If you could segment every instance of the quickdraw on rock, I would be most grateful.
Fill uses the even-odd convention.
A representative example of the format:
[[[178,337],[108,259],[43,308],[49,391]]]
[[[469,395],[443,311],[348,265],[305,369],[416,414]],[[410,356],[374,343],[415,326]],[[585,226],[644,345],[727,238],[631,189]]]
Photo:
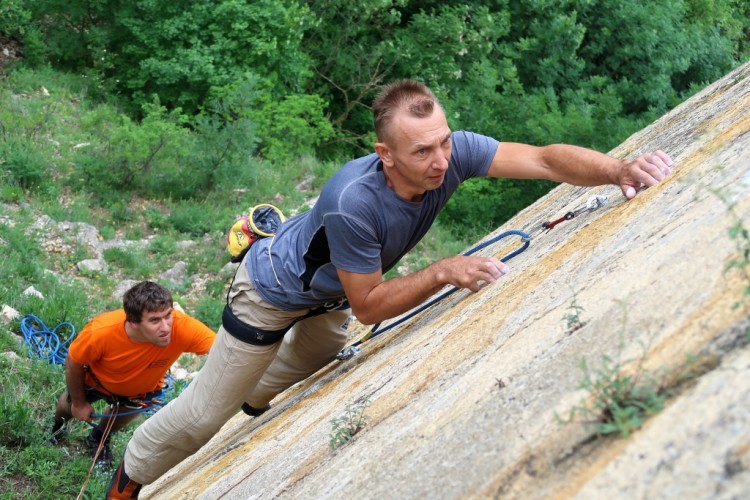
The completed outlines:
[[[361,344],[389,330],[402,323],[447,297],[460,289],[452,286],[452,288],[430,301],[424,304],[398,320],[379,330],[380,323],[373,326],[371,330],[367,334],[357,341],[341,350],[335,358],[339,360],[347,360],[359,353]],[[462,255],[470,255],[481,249],[486,247],[506,237],[514,235],[521,237],[523,244],[517,249],[500,259],[503,263],[524,251],[530,244],[531,238],[528,234],[522,231],[514,230],[509,230],[486,241],[472,248]]]
[[[603,206],[608,202],[608,197],[601,195],[594,195],[589,198],[583,207],[567,213],[562,217],[552,221],[542,223],[542,228],[548,231],[550,231],[558,224],[564,221],[572,219],[582,213],[595,210]]]
[[[268,204],[260,204],[251,208],[250,213],[239,218],[234,222],[227,236],[227,249],[230,255],[230,259],[232,263],[240,262],[251,245],[260,238],[273,236],[278,228],[286,219],[283,213],[275,206]]]

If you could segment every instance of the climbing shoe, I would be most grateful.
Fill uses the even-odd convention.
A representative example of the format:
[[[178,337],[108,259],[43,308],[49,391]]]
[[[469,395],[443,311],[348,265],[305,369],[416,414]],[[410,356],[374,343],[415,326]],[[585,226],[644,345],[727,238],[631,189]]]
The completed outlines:
[[[59,421],[54,421],[51,432],[50,442],[53,444],[56,444],[62,440],[66,436],[67,432],[67,423],[64,419]]]
[[[259,409],[251,406],[247,403],[243,403],[241,407],[242,411],[246,414],[250,416],[255,417],[259,416],[270,409],[270,404],[268,404],[263,407]]]
[[[106,492],[105,500],[132,499],[137,499],[142,486],[141,484],[131,480],[125,472],[124,459],[123,459],[114,474]]]
[[[104,468],[109,468],[112,466],[113,456],[108,440],[104,442],[100,450],[100,442],[90,435],[88,435],[86,439],[86,444],[90,451],[93,457],[95,457],[97,467]]]

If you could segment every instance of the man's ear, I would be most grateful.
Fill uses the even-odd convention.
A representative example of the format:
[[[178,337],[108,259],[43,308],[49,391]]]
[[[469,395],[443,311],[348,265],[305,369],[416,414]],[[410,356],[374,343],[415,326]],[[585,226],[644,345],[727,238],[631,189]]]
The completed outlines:
[[[375,152],[377,153],[385,167],[391,167],[393,164],[390,148],[383,142],[379,142],[374,145]]]

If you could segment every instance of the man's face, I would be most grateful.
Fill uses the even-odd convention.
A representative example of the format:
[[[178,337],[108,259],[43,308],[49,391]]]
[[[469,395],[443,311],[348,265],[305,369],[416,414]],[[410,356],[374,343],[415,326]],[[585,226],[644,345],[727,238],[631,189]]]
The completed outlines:
[[[424,118],[416,118],[403,111],[397,114],[390,126],[388,140],[376,145],[376,150],[381,158],[390,187],[402,198],[411,201],[418,201],[426,191],[438,188],[443,183],[448,167],[451,154],[451,132],[444,113],[440,107],[436,106],[431,116]]]
[[[169,307],[159,311],[144,311],[142,314],[142,319],[140,323],[133,323],[132,325],[139,335],[140,339],[145,342],[149,342],[161,347],[169,345],[171,338],[171,334],[173,322],[173,307]]]

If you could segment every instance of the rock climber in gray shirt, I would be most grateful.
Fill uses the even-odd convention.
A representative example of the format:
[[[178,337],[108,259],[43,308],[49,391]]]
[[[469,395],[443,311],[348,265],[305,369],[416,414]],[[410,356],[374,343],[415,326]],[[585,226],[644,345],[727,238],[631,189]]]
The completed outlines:
[[[249,415],[259,416],[280,391],[307,377],[331,361],[346,343],[348,322],[351,313],[363,324],[374,324],[410,311],[446,285],[478,291],[480,282],[491,283],[506,274],[509,268],[497,258],[474,255],[448,257],[414,273],[385,280],[382,276],[425,235],[440,210],[464,179],[483,176],[549,180],[583,186],[618,184],[626,198],[633,198],[641,186],[653,186],[670,175],[672,160],[662,150],[643,154],[632,160],[620,160],[589,149],[563,144],[540,147],[497,140],[468,132],[451,132],[442,106],[429,89],[417,81],[405,80],[385,86],[373,103],[376,136],[375,153],[349,162],[329,180],[312,210],[287,220],[274,237],[257,240],[244,257],[229,291],[221,328],[199,376],[173,401],[136,429],[107,492],[107,498],[137,498],[141,485],[151,483],[205,444],[240,407]]]

